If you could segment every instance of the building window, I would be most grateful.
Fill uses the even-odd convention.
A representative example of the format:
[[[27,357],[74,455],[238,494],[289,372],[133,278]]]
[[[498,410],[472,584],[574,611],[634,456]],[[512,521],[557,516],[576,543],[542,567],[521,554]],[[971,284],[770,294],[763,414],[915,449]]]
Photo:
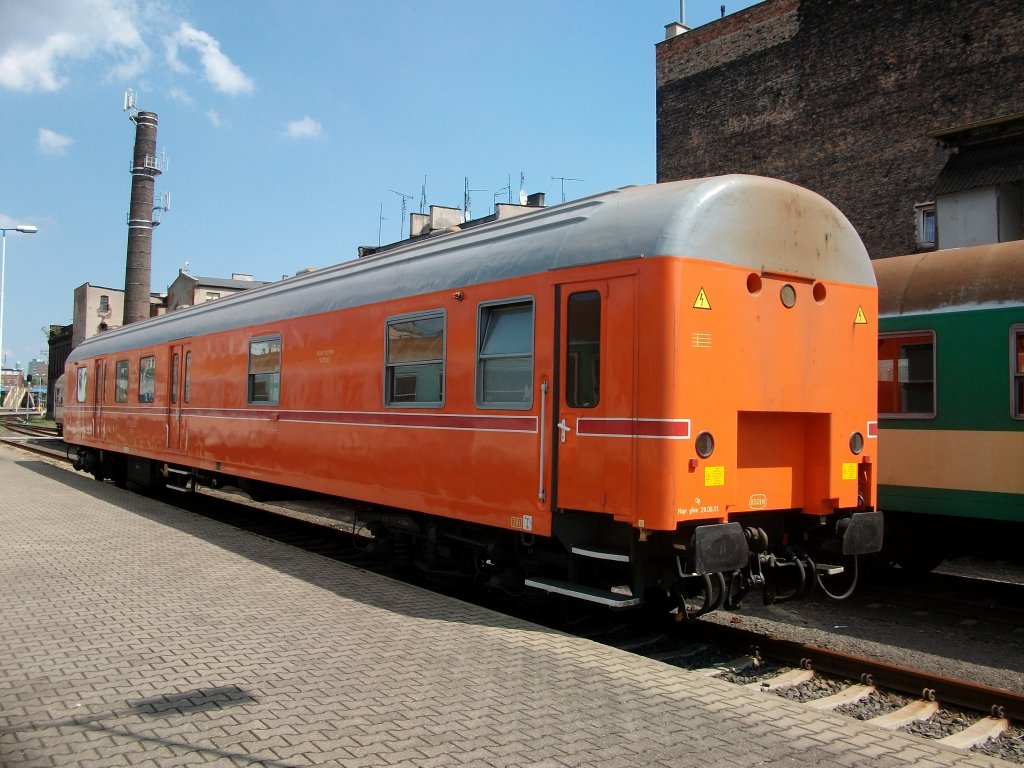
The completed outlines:
[[[937,242],[936,215],[936,209],[934,201],[915,205],[916,227],[917,246],[921,247],[934,247]]]
[[[567,332],[565,400],[568,407],[587,408],[597,407],[599,400],[601,304],[599,291],[587,291],[570,295],[567,302]]]
[[[279,401],[281,358],[281,336],[253,338],[249,345],[248,389],[248,403],[277,405]]]
[[[478,326],[477,405],[483,407],[495,407],[525,409],[532,407],[533,359],[533,319],[534,311],[532,299],[506,303],[481,305]]]
[[[99,312],[107,312],[110,310],[109,303],[109,295],[101,295],[99,298]]]
[[[139,387],[138,398],[140,403],[150,403],[154,401],[155,385],[155,356],[140,357],[139,372]]]
[[[443,406],[444,392],[445,317],[442,310],[390,319],[386,322],[385,404],[392,405]]]
[[[118,403],[124,403],[128,401],[129,381],[129,364],[127,360],[116,361],[115,370],[115,401]]]
[[[207,301],[221,298],[221,292],[211,292],[207,291],[205,297]]]
[[[82,403],[86,402],[87,394],[87,367],[81,367],[77,369],[77,387],[76,396],[77,402]]]
[[[1024,419],[1024,325],[1015,326],[1011,329],[1012,381],[1011,385],[1013,390],[1012,403],[1012,414],[1014,418]]]
[[[935,350],[934,334],[929,331],[904,334],[882,334],[879,341],[878,384],[878,406],[880,417],[895,417],[932,418],[936,413]]]

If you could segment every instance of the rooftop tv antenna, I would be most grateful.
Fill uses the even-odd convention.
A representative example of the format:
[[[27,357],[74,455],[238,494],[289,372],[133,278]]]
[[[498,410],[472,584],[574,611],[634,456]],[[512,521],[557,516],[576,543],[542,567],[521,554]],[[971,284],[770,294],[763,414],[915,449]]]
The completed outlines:
[[[412,196],[394,190],[390,190],[395,194],[401,196],[401,211],[400,230],[398,240],[402,240],[404,235],[404,223],[407,210],[407,201],[412,199]]]
[[[481,189],[470,189],[468,176],[464,178],[464,194],[463,217],[464,222],[472,220],[471,205],[471,192],[488,191]]]
[[[419,213],[422,215],[427,204],[426,186],[427,188],[427,176],[425,173],[423,184],[421,188],[421,192],[419,208]]]
[[[507,192],[507,197],[508,203],[512,203],[511,178],[509,174],[507,185],[497,190],[493,194],[492,208],[496,209],[496,206],[499,196],[504,196]]]
[[[382,222],[388,219],[383,216],[383,204],[381,201],[380,205],[378,229],[378,249],[381,245],[382,229]]]
[[[577,181],[581,182],[586,180],[583,179],[570,177],[551,177],[552,181],[557,180],[561,181],[561,200],[563,203],[566,201],[564,185],[566,181]]]

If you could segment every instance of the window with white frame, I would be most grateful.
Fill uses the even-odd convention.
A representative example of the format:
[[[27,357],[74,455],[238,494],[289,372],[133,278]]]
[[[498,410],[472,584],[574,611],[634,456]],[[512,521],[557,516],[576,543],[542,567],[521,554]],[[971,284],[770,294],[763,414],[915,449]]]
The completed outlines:
[[[915,205],[916,229],[916,236],[918,247],[932,247],[936,245],[937,241],[936,207],[934,201],[923,203]]]

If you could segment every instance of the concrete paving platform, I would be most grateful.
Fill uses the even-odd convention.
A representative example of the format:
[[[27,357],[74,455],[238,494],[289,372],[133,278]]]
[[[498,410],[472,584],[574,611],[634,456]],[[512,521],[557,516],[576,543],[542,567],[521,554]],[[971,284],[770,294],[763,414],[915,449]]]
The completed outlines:
[[[7,766],[307,766],[698,766],[705,768],[748,766],[1002,766],[1010,764],[813,711],[806,707],[503,616],[247,534],[0,446],[0,764]]]

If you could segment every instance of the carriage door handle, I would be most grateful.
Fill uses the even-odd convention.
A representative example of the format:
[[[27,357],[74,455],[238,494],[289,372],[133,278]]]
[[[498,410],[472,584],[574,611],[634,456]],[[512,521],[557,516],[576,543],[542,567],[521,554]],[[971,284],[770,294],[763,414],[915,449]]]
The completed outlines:
[[[560,442],[564,444],[566,441],[566,434],[571,431],[573,431],[571,427],[567,425],[565,418],[564,418],[556,425],[560,432],[560,437],[559,435]]]

